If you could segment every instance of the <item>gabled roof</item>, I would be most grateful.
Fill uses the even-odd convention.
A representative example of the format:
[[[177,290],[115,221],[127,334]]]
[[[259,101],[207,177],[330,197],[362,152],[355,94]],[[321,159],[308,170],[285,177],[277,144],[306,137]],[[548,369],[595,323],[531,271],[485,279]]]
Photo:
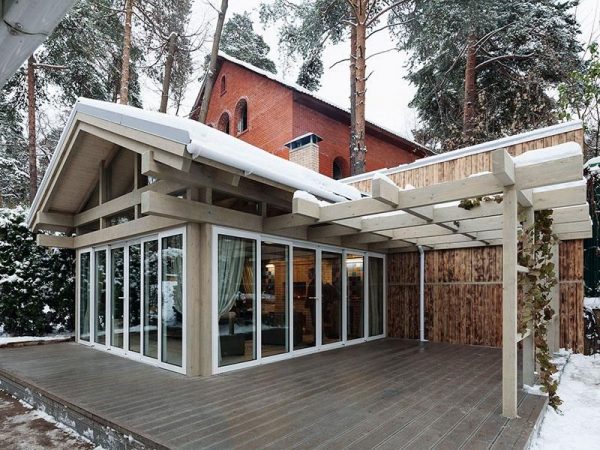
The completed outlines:
[[[285,80],[278,75],[259,68],[247,62],[238,59],[220,51],[219,55],[217,73],[219,70],[224,60],[253,72],[260,76],[267,78],[293,91],[295,95],[295,100],[313,108],[322,110],[324,114],[335,117],[341,120],[350,121],[350,110],[339,105],[297,84]],[[367,131],[371,134],[393,143],[407,147],[422,156],[433,155],[432,151],[426,147],[395,131],[389,129],[372,121],[366,121]],[[191,117],[198,117],[194,112],[198,111],[204,86],[202,85],[193,107]]]
[[[75,183],[74,190],[80,181],[71,177],[65,171],[68,166],[66,158],[71,158],[83,167],[90,158],[103,160],[103,155],[96,154],[86,155],[69,154],[80,131],[97,135],[125,147],[134,143],[154,150],[162,160],[183,168],[192,159],[227,170],[243,173],[245,177],[268,181],[287,188],[291,191],[300,189],[330,202],[361,198],[361,193],[356,189],[292,162],[266,152],[254,146],[203,124],[189,119],[123,105],[81,98],[75,104],[69,118],[31,208],[28,224],[32,224],[37,212],[46,205],[53,190],[68,183]],[[71,176],[83,168],[70,166]]]

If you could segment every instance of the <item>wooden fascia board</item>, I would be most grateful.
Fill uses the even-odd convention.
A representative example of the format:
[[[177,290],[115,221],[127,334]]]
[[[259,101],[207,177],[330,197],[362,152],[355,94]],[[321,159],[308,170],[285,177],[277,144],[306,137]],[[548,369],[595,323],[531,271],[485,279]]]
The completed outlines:
[[[38,246],[57,248],[74,249],[75,245],[74,239],[73,237],[42,234],[36,234],[36,242]]]

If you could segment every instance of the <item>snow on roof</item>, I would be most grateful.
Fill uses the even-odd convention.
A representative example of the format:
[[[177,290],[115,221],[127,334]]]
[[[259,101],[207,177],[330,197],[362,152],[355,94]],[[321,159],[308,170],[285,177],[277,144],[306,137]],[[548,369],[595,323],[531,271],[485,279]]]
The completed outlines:
[[[378,172],[387,175],[456,159],[466,156],[487,152],[492,150],[509,146],[566,132],[577,130],[582,128],[582,120],[571,121],[515,135],[506,137],[483,143],[419,159],[414,162],[400,165],[396,167],[378,170],[357,175],[339,180],[345,183],[352,183],[373,178],[374,173]]]
[[[268,78],[274,81],[303,94],[311,97],[321,102],[350,114],[349,108],[344,107],[309,90],[295,83],[284,80],[282,77],[257,67],[247,62],[241,60],[229,55],[223,51],[219,51],[219,56],[226,60],[243,67],[258,74]],[[418,148],[430,151],[426,146],[417,143],[409,137],[373,121],[367,119],[368,123],[388,133],[406,141]]]
[[[49,176],[55,168],[59,152],[73,123],[76,113],[84,113],[117,124],[186,145],[186,149],[194,158],[201,157],[244,171],[246,175],[252,175],[290,187],[296,190],[302,190],[329,201],[336,202],[361,198],[361,194],[357,189],[297,164],[274,155],[220,131],[190,119],[113,103],[81,98],[75,104],[45,175],[32,206],[28,223],[31,223],[41,197],[41,193],[46,189]]]

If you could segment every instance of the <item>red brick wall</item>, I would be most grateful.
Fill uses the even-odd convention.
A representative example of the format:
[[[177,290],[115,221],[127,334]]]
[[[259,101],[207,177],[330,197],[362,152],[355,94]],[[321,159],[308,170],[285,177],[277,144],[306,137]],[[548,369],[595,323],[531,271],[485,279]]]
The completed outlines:
[[[226,110],[230,115],[230,134],[269,152],[288,159],[288,151],[283,145],[292,139],[292,92],[278,83],[227,61],[223,61],[211,98],[206,123],[216,126],[221,114]],[[246,98],[248,105],[248,130],[238,135],[235,123],[234,114],[236,105],[241,98]],[[226,76],[226,92],[221,96],[221,76]]]
[[[328,176],[332,176],[333,161],[337,157],[343,158],[343,176],[350,176],[349,157],[349,124],[327,116],[304,105],[294,102],[292,90],[276,82],[230,62],[223,61],[210,101],[207,123],[216,127],[220,117],[225,110],[230,116],[230,134],[256,146],[289,160],[289,151],[283,145],[295,137],[312,131],[324,139],[319,143],[320,151],[320,172]],[[416,158],[414,154],[373,136],[367,134],[367,159],[366,170],[370,171],[414,161]],[[235,108],[241,97],[248,101],[248,130],[237,136],[235,121]],[[221,76],[226,76],[226,92],[221,94]]]

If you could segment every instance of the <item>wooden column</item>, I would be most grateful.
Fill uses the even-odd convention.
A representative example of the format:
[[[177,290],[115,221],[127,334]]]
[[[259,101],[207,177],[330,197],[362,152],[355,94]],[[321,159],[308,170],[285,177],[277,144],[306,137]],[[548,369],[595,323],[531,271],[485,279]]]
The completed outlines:
[[[201,341],[202,337],[201,328],[201,281],[200,277],[201,269],[201,256],[203,243],[201,237],[201,225],[196,223],[190,223],[186,225],[186,291],[185,295],[186,309],[186,375],[191,376],[200,375],[202,366],[201,355]]]
[[[213,374],[212,363],[212,321],[213,317],[212,298],[212,246],[218,244],[212,241],[212,235],[213,227],[209,224],[204,223],[200,225],[200,238],[201,242],[200,253],[200,275],[199,273],[200,284],[200,374],[205,376]]]
[[[533,386],[535,382],[535,353],[534,332],[533,321],[530,321],[527,326],[529,331],[529,335],[523,339],[522,350],[522,368],[523,384],[526,385]],[[524,210],[525,216],[525,220],[523,224],[523,230],[526,231],[530,229],[535,223],[533,207],[529,207]],[[527,241],[530,239],[526,233],[524,245],[527,245]]]
[[[503,227],[502,231],[503,245],[503,303],[502,374],[502,415],[508,418],[517,418],[517,412],[517,227],[518,223],[517,212],[517,191],[513,184],[504,188],[503,193]]]
[[[108,182],[106,174],[105,165],[105,161],[100,161],[98,178],[99,196],[98,200],[99,205],[105,204],[108,199]],[[100,229],[106,228],[107,222],[105,217],[100,217]]]

